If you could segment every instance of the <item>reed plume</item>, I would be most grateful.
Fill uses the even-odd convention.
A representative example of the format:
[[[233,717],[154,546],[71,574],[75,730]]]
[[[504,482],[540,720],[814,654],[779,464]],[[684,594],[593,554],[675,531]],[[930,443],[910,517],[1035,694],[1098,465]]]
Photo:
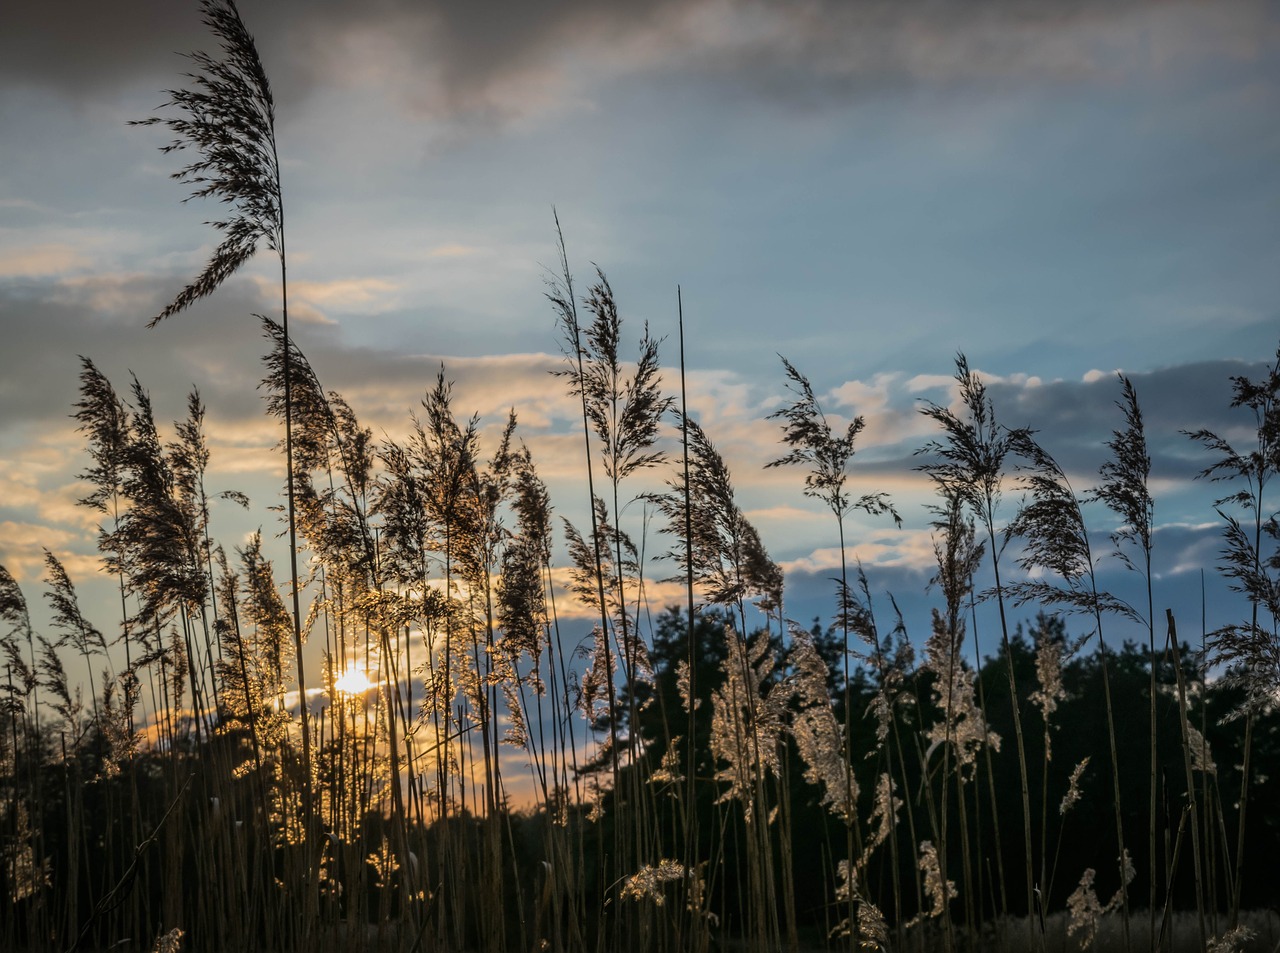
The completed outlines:
[[[781,605],[783,580],[780,568],[770,559],[754,526],[748,521],[737,503],[729,469],[718,451],[699,423],[676,411],[677,422],[688,441],[688,477],[681,473],[669,481],[670,493],[652,497],[666,520],[661,532],[682,539],[691,531],[685,545],[666,554],[683,569],[691,568],[693,579],[708,604],[737,607],[740,625],[745,629],[745,601],[755,599],[763,611],[777,611]]]
[[[207,223],[224,236],[204,269],[151,322],[152,326],[211,294],[253,255],[261,241],[278,254],[283,268],[285,259],[284,220],[279,163],[276,146],[274,97],[255,44],[232,0],[201,0],[202,22],[220,42],[221,57],[198,51],[188,54],[197,71],[186,74],[194,88],[167,91],[170,98],[160,109],[176,109],[180,114],[171,118],[153,117],[131,123],[140,126],[163,125],[176,137],[160,150],[166,154],[194,150],[199,156],[171,177],[195,188],[186,200],[212,198],[230,207],[234,215]]]
[[[1253,416],[1254,446],[1238,451],[1230,442],[1208,429],[1186,434],[1217,456],[1199,475],[1213,481],[1238,481],[1243,487],[1215,501],[1215,508],[1224,523],[1220,570],[1234,591],[1244,594],[1250,606],[1249,620],[1224,626],[1209,635],[1212,663],[1228,666],[1227,677],[1245,690],[1247,708],[1257,709],[1274,702],[1280,693],[1280,577],[1272,573],[1280,559],[1264,551],[1267,544],[1280,551],[1280,527],[1274,514],[1267,515],[1265,494],[1270,482],[1280,471],[1280,350],[1262,378],[1233,377],[1232,409],[1245,409]],[[1228,506],[1237,507],[1246,514],[1247,524],[1227,510]],[[1263,611],[1270,621],[1263,625]]]
[[[1026,902],[1028,913],[1035,909],[1033,864],[1034,844],[1032,836],[1028,773],[1015,674],[1005,607],[1005,590],[1000,573],[1000,549],[997,545],[997,514],[1002,493],[1007,459],[1030,433],[1024,428],[1010,429],[997,424],[993,404],[980,377],[971,369],[963,353],[956,357],[955,376],[963,415],[930,401],[920,411],[940,426],[946,440],[931,440],[916,452],[935,459],[918,467],[933,479],[945,496],[955,496],[985,529],[994,579],[993,592],[999,611],[1002,641],[1006,659],[1023,806],[1023,828],[1025,852]]]
[[[279,257],[282,337],[288,342],[288,292],[284,205],[276,137],[274,95],[255,43],[233,0],[201,0],[202,21],[221,46],[220,57],[199,50],[188,54],[197,70],[187,75],[192,87],[168,91],[169,101],[160,108],[178,111],[170,117],[155,116],[133,124],[165,126],[175,138],[160,150],[166,154],[194,150],[198,156],[171,177],[194,188],[185,200],[214,198],[231,209],[232,216],[208,222],[223,237],[204,269],[148,324],[152,326],[210,295],[252,257],[261,241]],[[297,563],[296,514],[293,453],[291,349],[284,348],[283,369],[287,506],[294,643],[300,694],[305,698],[307,692],[302,649],[303,638]],[[308,713],[304,705],[301,716],[304,765],[310,779],[311,741]],[[309,779],[305,796],[309,813],[311,796]]]
[[[1023,544],[1016,561],[1029,577],[1009,585],[1016,606],[1032,602],[1045,606],[1059,606],[1091,616],[1098,640],[1112,767],[1114,817],[1117,841],[1123,851],[1125,844],[1121,806],[1119,757],[1117,751],[1115,718],[1110,683],[1109,651],[1103,632],[1103,614],[1111,614],[1141,625],[1145,617],[1127,602],[1099,588],[1090,536],[1085,523],[1081,503],[1061,465],[1028,432],[1020,435],[1014,451],[1023,459],[1019,466],[1026,498],[1004,533],[1007,541],[1017,539]],[[1125,402],[1129,433],[1115,435],[1108,445],[1115,456],[1102,465],[1103,485],[1085,494],[1084,500],[1101,501],[1140,520],[1146,489],[1143,461],[1146,443],[1140,438],[1141,422],[1132,385],[1125,380]],[[1030,699],[1041,706],[1046,726],[1046,770],[1051,751],[1048,727],[1053,694],[1042,689]],[[1037,666],[1043,658],[1050,666],[1062,650],[1047,642],[1037,646]],[[1129,909],[1127,893],[1122,882],[1121,901],[1125,947],[1129,947]],[[1133,537],[1115,536],[1113,544],[1131,569],[1130,558],[1119,540]],[[1142,534],[1142,527],[1126,524],[1117,534]],[[1042,866],[1048,863],[1042,850]],[[1149,521],[1145,530],[1149,540]]]
[[[1280,530],[1274,513],[1267,517],[1265,495],[1268,484],[1280,471],[1280,350],[1262,378],[1232,377],[1232,409],[1246,409],[1252,417],[1255,443],[1243,453],[1219,435],[1206,429],[1183,433],[1218,456],[1199,476],[1213,481],[1236,480],[1245,486],[1215,502],[1215,508],[1225,522],[1225,546],[1219,568],[1235,591],[1243,593],[1251,605],[1247,622],[1228,624],[1209,636],[1210,662],[1228,666],[1226,677],[1246,691],[1243,712],[1246,719],[1236,863],[1230,922],[1233,929],[1239,925],[1239,911],[1255,715],[1260,709],[1273,703],[1280,688],[1280,581],[1270,573],[1280,559],[1275,554],[1263,560],[1263,537],[1280,541]],[[1249,516],[1250,533],[1237,518],[1223,510],[1228,505],[1238,506]],[[1265,608],[1271,618],[1270,628],[1262,625],[1260,610]]]

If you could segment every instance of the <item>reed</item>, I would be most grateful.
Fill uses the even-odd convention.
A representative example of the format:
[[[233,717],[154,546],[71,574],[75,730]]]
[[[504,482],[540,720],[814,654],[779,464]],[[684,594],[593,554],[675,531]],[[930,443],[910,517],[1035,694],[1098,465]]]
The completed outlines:
[[[945,493],[955,493],[986,531],[994,583],[991,590],[999,610],[1001,636],[1008,666],[1008,680],[1021,788],[1027,913],[1029,921],[1035,908],[1034,855],[1028,773],[1016,677],[1013,665],[999,556],[1002,547],[997,546],[997,514],[1005,473],[1006,460],[1028,434],[1024,428],[1009,431],[998,424],[984,385],[962,354],[957,357],[955,374],[964,417],[930,401],[920,411],[938,424],[945,434],[945,441],[931,440],[918,452],[936,459],[920,466]],[[1031,940],[1038,945],[1042,938],[1033,930]]]
[[[789,388],[797,398],[793,403],[769,416],[784,421],[782,442],[790,449],[787,454],[768,463],[767,467],[794,465],[807,467],[804,493],[825,503],[836,520],[840,563],[838,599],[842,607],[850,601],[845,534],[845,519],[851,511],[860,511],[870,515],[890,515],[899,527],[902,521],[885,492],[864,494],[854,499],[845,487],[857,439],[866,426],[862,416],[855,416],[841,433],[834,432],[807,378],[782,356]],[[852,864],[855,853],[857,815],[851,806],[856,800],[850,743],[852,733],[850,700],[847,695],[850,659],[850,612],[841,610],[839,618],[845,649],[843,662],[846,691],[844,734],[846,741],[845,800],[851,807],[840,813],[848,825],[846,840],[846,865]],[[847,917],[849,924],[859,923],[858,911],[853,904],[857,893],[851,889],[847,891],[851,905]],[[892,749],[885,749],[889,760],[889,774],[893,774]],[[890,842],[896,864],[897,840],[895,836]],[[858,942],[855,929],[851,942]],[[900,902],[895,901],[895,909],[900,910]]]
[[[1129,604],[1098,587],[1095,558],[1080,501],[1062,467],[1028,434],[1023,434],[1016,451],[1023,460],[1025,486],[1028,498],[1006,530],[1006,538],[1021,538],[1025,544],[1017,562],[1028,573],[1046,569],[1057,582],[1035,577],[1010,586],[1016,606],[1030,603],[1061,608],[1090,616],[1094,629],[1086,638],[1097,635],[1110,756],[1115,829],[1121,882],[1118,896],[1127,947],[1129,931],[1129,905],[1124,866],[1127,848],[1124,834],[1121,788],[1121,768],[1116,742],[1116,732],[1107,645],[1104,634],[1104,612],[1141,625],[1142,617]],[[1113,462],[1104,465],[1104,474],[1113,474],[1115,479],[1093,494],[1102,499],[1130,498],[1141,502],[1145,491],[1145,473],[1139,465],[1127,470]],[[1048,717],[1054,703],[1042,680],[1039,696],[1045,720],[1045,770],[1050,756]],[[1041,836],[1041,881],[1048,891],[1045,803],[1042,799]],[[1126,395],[1137,408],[1131,386],[1125,380]],[[1126,486],[1119,483],[1126,473],[1130,480]],[[1055,651],[1045,644],[1046,654]]]
[[[1218,500],[1214,507],[1225,522],[1224,533],[1226,544],[1220,571],[1249,601],[1249,622],[1230,624],[1212,632],[1210,645],[1213,663],[1230,666],[1227,676],[1245,688],[1246,702],[1242,707],[1246,721],[1242,773],[1242,785],[1230,919],[1232,929],[1238,924],[1252,751],[1254,717],[1260,706],[1269,705],[1280,678],[1280,642],[1276,636],[1280,622],[1280,590],[1269,573],[1262,555],[1264,535],[1277,539],[1275,516],[1266,517],[1265,491],[1269,482],[1280,470],[1280,349],[1264,377],[1257,380],[1234,376],[1232,407],[1250,412],[1256,441],[1252,448],[1241,452],[1218,434],[1203,429],[1184,433],[1218,457],[1199,476],[1215,481],[1231,480],[1243,483],[1243,488]],[[1237,517],[1223,510],[1228,504],[1243,510],[1252,526],[1251,535]],[[1269,629],[1260,623],[1260,609],[1265,609],[1272,620]]]

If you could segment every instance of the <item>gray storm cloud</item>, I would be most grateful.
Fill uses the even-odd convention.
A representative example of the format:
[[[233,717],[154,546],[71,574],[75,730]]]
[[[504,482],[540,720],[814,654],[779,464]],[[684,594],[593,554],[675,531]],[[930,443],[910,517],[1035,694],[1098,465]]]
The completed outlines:
[[[812,0],[783,4],[741,0],[652,0],[623,4],[567,0],[470,3],[381,0],[358,4],[333,0],[246,0],[240,6],[282,99],[302,97],[315,85],[379,84],[420,114],[444,119],[469,114],[509,116],[537,109],[551,98],[582,93],[574,85],[629,71],[657,68],[705,75],[729,88],[795,103],[845,97],[861,88],[1028,77],[1055,81],[1156,71],[1192,57],[1252,57],[1276,46],[1279,27],[1273,6],[1261,0],[1159,3],[890,0]],[[79,0],[57,3],[20,0],[8,5],[0,38],[0,79],[5,85],[48,87],[73,98],[94,99],[131,86],[167,87],[181,64],[173,54],[210,46],[194,3],[147,0],[108,4]]]

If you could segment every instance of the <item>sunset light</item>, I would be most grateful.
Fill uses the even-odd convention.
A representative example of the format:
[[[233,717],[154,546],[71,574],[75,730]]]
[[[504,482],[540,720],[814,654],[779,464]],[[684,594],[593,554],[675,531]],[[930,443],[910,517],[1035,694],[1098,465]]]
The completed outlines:
[[[1280,0],[680,0],[676,3],[232,0],[11,0],[0,28],[0,804],[0,953],[327,953],[861,953],[1280,953],[1280,49]]]
[[[364,670],[351,665],[334,683],[337,690],[348,695],[362,695],[374,686],[369,680]]]

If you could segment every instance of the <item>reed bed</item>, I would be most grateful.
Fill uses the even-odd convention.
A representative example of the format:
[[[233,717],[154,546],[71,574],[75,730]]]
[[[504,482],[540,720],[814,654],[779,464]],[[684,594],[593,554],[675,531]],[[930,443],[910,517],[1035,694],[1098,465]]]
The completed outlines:
[[[1280,467],[1280,353],[1261,380],[1236,379],[1234,405],[1253,433],[1246,448],[1204,430],[1187,435],[1207,453],[1204,478],[1223,482],[1221,571],[1239,596],[1240,621],[1205,634],[1204,651],[1189,650],[1171,613],[1158,618],[1151,573],[1155,511],[1142,409],[1131,381],[1118,379],[1117,425],[1094,486],[1078,491],[1037,434],[1003,426],[979,376],[958,356],[955,404],[923,406],[939,435],[920,448],[918,468],[936,489],[931,631],[908,632],[892,596],[876,606],[874,571],[859,564],[850,513],[902,521],[888,493],[867,491],[854,463],[864,420],[830,421],[806,375],[782,359],[791,401],[760,426],[779,440],[775,466],[801,469],[795,491],[829,510],[840,558],[829,617],[803,627],[786,615],[784,575],[736,499],[732,474],[710,435],[669,388],[648,327],[630,347],[617,294],[601,270],[581,289],[556,221],[560,267],[546,294],[561,330],[563,386],[581,402],[585,524],[558,519],[514,411],[489,441],[441,369],[399,437],[374,435],[340,394],[327,390],[289,332],[283,201],[270,86],[250,34],[231,0],[202,2],[219,54],[195,54],[191,88],[171,93],[169,150],[196,156],[176,177],[230,207],[212,261],[154,321],[166,320],[215,290],[264,244],[280,261],[281,319],[259,316],[267,413],[281,423],[283,571],[260,535],[230,549],[217,539],[217,507],[248,504],[240,492],[207,486],[210,457],[198,391],[167,433],[141,380],[119,388],[85,357],[74,411],[85,440],[85,506],[99,516],[101,566],[120,596],[115,620],[89,619],[58,555],[46,553],[47,626],[33,625],[28,592],[0,566],[0,945],[11,950],[585,950],[1275,950],[1277,893],[1268,866],[1280,842],[1266,780],[1280,775],[1280,592],[1270,480]],[[1146,604],[1134,606],[1098,587],[1102,558],[1117,558],[1142,580]],[[659,573],[685,584],[684,606],[654,605],[646,587]],[[1097,553],[1085,513],[1109,519],[1109,551]],[[67,676],[70,658],[88,674],[84,685]]]

